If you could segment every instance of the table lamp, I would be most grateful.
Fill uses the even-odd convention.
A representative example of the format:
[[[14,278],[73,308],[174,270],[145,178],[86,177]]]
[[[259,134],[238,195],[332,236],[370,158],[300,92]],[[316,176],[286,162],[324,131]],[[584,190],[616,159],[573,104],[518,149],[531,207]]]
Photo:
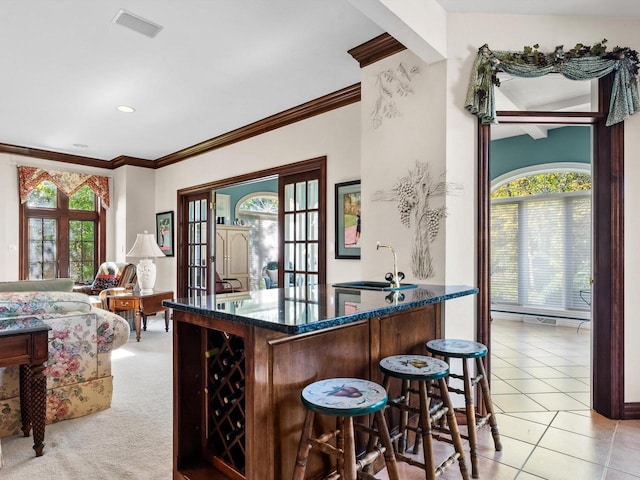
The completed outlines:
[[[140,258],[136,271],[138,284],[142,294],[153,292],[156,278],[156,266],[153,262],[152,257],[164,257],[165,255],[157,244],[154,235],[145,230],[143,234],[137,234],[134,245],[126,255],[128,257],[135,257]]]

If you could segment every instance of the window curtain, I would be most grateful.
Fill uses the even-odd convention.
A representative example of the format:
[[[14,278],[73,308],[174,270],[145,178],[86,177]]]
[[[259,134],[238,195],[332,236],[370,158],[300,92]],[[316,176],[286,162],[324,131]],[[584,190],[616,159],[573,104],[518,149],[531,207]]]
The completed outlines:
[[[525,197],[493,200],[491,208],[491,303],[499,305],[509,305],[522,307],[551,309],[556,311],[577,310],[588,310],[589,306],[581,294],[581,290],[588,289],[591,276],[591,200],[589,195],[563,194],[538,197]]]
[[[66,172],[49,171],[34,167],[24,166],[18,166],[19,186],[19,195],[21,204],[27,201],[29,192],[35,188],[42,181],[49,180],[68,196],[70,196],[86,185],[100,198],[106,209],[110,206],[109,185],[109,177],[103,176]]]
[[[608,126],[621,122],[627,117],[634,114],[640,107],[637,82],[637,52],[625,48],[621,49],[617,47],[614,51],[597,56],[573,56],[566,54],[561,46],[551,53],[543,54],[537,51],[525,52],[491,51],[486,44],[480,48],[472,69],[472,73],[465,104],[465,108],[479,117],[483,124],[495,123],[496,116],[494,90],[497,70],[521,77],[537,77],[552,73],[559,73],[571,80],[587,80],[602,77],[615,71],[611,96],[610,109],[606,124]]]

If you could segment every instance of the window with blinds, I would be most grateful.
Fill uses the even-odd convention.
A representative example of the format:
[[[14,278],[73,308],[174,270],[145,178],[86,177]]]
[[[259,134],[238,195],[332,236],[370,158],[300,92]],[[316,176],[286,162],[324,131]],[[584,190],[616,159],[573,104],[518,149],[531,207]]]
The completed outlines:
[[[491,302],[495,305],[511,306],[551,309],[560,311],[573,310],[590,310],[584,292],[588,289],[591,275],[591,198],[589,190],[569,193],[560,193],[493,199],[491,206]]]

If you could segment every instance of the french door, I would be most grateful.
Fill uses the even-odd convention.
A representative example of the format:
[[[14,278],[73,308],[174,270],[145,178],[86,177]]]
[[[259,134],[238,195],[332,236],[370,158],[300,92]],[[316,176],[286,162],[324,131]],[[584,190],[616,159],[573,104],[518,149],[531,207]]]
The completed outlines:
[[[325,258],[325,244],[323,240],[325,228],[321,215],[320,205],[324,204],[323,198],[325,189],[321,187],[321,178],[318,171],[310,171],[300,174],[281,176],[279,180],[279,210],[280,226],[279,285],[284,287],[310,285],[325,283],[325,270],[320,267],[324,262],[320,260]]]
[[[194,297],[212,294],[211,277],[215,273],[211,270],[215,248],[213,237],[213,192],[222,188],[243,184],[262,179],[277,177],[279,181],[279,249],[278,262],[279,286],[285,287],[326,283],[326,156],[308,160],[212,182],[178,191],[178,224],[179,233],[177,255],[177,297]]]
[[[182,263],[184,267],[184,275],[179,275],[179,291],[184,292],[188,298],[208,295],[211,291],[209,276],[210,257],[213,249],[209,246],[211,235],[211,192],[207,191],[188,195],[185,199],[182,215],[184,222],[184,227],[181,231],[184,248],[181,249]],[[180,278],[184,283],[180,289]]]

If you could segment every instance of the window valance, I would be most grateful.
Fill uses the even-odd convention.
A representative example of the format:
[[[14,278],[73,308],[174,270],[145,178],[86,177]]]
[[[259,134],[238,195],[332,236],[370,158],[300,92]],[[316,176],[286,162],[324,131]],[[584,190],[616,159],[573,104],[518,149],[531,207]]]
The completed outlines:
[[[19,195],[21,203],[26,203],[29,192],[35,188],[42,181],[49,180],[68,196],[70,196],[86,185],[100,198],[106,209],[110,206],[109,185],[109,177],[77,173],[50,171],[34,167],[24,166],[18,166],[19,186]]]
[[[485,44],[479,50],[472,71],[471,78],[466,100],[465,108],[479,117],[484,124],[495,123],[496,116],[494,92],[494,87],[501,85],[496,74],[500,71],[519,77],[537,77],[552,73],[559,73],[571,80],[587,80],[602,77],[615,71],[611,97],[609,115],[606,122],[607,127],[620,122],[627,117],[634,114],[640,107],[637,82],[638,66],[638,53],[628,48],[615,47],[611,52],[606,52],[606,40],[591,47],[579,44],[566,53],[561,45],[557,47],[554,52],[548,53],[538,52],[537,46],[527,47],[521,52],[493,51]]]

